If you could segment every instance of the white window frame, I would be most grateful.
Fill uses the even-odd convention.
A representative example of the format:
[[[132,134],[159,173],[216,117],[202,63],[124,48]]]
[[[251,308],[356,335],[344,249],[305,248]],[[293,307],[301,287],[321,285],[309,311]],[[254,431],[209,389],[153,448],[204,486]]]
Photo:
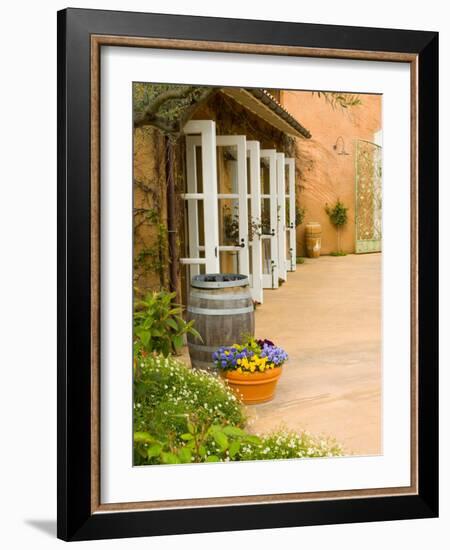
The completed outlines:
[[[231,166],[236,168],[232,171],[233,181],[233,193],[217,193],[218,199],[238,199],[239,233],[239,246],[218,246],[218,251],[234,251],[238,252],[239,260],[239,274],[250,276],[249,263],[248,226],[247,187],[247,157],[246,136],[240,135],[221,136],[216,136],[216,147],[222,147],[226,146],[235,147],[237,152],[235,161],[229,161]],[[217,189],[219,189],[219,183],[217,180]],[[217,218],[217,232],[218,230],[218,216]]]
[[[285,158],[284,153],[277,153],[276,157],[277,159],[277,216],[278,257],[278,272],[279,278],[283,281],[287,281],[286,248],[286,228],[285,205]]]
[[[278,244],[277,231],[278,231],[277,216],[277,153],[275,149],[260,149],[260,159],[267,159],[269,166],[269,194],[261,194],[261,199],[270,199],[270,215],[271,235],[262,235],[261,240],[270,239],[271,259],[272,269],[270,274],[262,273],[263,288],[278,288],[279,284],[278,259]]]
[[[287,261],[287,269],[292,272],[296,270],[296,218],[295,175],[295,158],[285,158],[285,164],[288,171],[288,182],[289,198],[288,202],[289,206],[289,225],[287,228],[287,236],[289,244],[290,256]]]
[[[213,120],[191,120],[184,127],[186,139],[187,192],[181,197],[188,202],[188,221],[189,257],[180,259],[180,263],[190,265],[190,276],[199,273],[199,266],[204,264],[207,273],[219,273],[218,242],[218,222],[217,177],[216,150],[216,126]],[[198,213],[198,200],[203,200],[205,257],[200,259]],[[198,194],[197,181],[197,173],[195,147],[201,146],[203,192]]]
[[[251,223],[252,231],[252,238],[249,237],[249,252],[252,258],[252,270],[250,275],[252,296],[253,300],[261,304],[263,303],[262,259],[261,235],[254,227],[260,225],[261,219],[261,192],[260,169],[260,143],[257,141],[246,141],[247,152],[247,156],[249,160],[249,171],[248,176],[250,183],[250,194],[247,194],[247,199],[250,199],[250,206],[249,219]]]

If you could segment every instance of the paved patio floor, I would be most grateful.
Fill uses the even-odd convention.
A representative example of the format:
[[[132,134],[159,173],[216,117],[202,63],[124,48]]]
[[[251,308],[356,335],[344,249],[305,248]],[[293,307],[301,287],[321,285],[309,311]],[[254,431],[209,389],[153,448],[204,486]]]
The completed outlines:
[[[381,253],[340,257],[323,256],[317,259],[308,259],[293,273],[288,273],[288,280],[279,290],[267,290],[264,294],[264,304],[256,309],[256,336],[272,339],[289,353],[289,360],[279,381],[275,399],[268,403],[249,407],[252,431],[259,433],[265,433],[282,426],[296,430],[305,429],[313,433],[334,436],[350,454],[367,455],[381,454]]]

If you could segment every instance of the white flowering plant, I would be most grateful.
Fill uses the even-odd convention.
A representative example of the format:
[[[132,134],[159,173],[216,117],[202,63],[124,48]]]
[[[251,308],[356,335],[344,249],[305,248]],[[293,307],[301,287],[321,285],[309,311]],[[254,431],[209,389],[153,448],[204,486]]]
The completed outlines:
[[[255,444],[244,444],[240,449],[239,456],[239,460],[254,460],[310,458],[341,456],[343,453],[343,449],[334,439],[327,437],[316,436],[304,431],[299,433],[283,430],[279,430],[260,437],[260,441]]]
[[[134,461],[135,465],[254,460],[338,456],[342,454],[342,448],[333,440],[313,436],[305,432],[295,433],[283,430],[267,435],[257,436],[246,429],[247,420],[244,407],[234,393],[219,377],[205,372],[188,369],[184,364],[173,358],[153,354],[136,358],[134,392]]]
[[[151,354],[136,357],[134,388],[134,420],[135,442],[135,464],[155,463],[174,460],[174,451],[190,445],[191,436],[195,435],[196,441],[210,436],[211,441],[223,439],[220,435],[215,437],[219,428],[233,427],[242,428],[246,423],[245,408],[232,390],[218,377],[199,370],[188,369],[184,364],[172,357]],[[198,444],[195,450],[203,452],[194,456],[195,461],[203,461],[207,456]],[[150,456],[160,448],[161,453],[172,453],[167,455]],[[157,445],[149,452],[144,450],[149,448],[149,444]]]

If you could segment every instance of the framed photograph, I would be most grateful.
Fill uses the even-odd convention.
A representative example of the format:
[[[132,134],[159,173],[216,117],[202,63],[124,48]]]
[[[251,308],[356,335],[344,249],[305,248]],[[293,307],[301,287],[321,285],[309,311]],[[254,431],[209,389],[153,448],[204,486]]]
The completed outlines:
[[[58,12],[58,344],[58,537],[77,540],[434,517],[438,514],[437,208],[438,184],[438,34],[429,32],[74,9]]]

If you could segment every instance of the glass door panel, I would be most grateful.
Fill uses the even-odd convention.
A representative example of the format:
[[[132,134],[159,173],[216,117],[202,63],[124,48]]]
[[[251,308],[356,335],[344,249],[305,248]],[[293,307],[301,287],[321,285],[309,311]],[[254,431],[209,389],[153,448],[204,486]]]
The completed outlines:
[[[228,269],[232,267],[239,270],[235,272],[249,276],[248,218],[247,203],[247,163],[246,140],[245,136],[216,136],[217,154],[218,190],[218,221],[219,243],[218,249],[221,258],[231,258],[230,254],[222,255],[223,250],[228,253],[234,251],[237,259],[232,263],[229,259],[221,261],[221,269]]]

